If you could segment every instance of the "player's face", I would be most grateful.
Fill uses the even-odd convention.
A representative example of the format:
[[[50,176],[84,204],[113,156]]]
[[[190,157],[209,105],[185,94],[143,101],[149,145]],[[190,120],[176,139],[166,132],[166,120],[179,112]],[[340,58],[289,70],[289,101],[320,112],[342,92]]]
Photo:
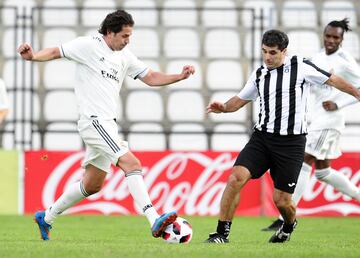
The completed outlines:
[[[274,47],[270,47],[263,44],[262,47],[262,54],[263,60],[265,63],[268,69],[271,69],[276,68],[282,65],[284,62],[285,57],[286,53],[286,49],[282,50],[279,49],[278,46]]]
[[[130,40],[130,36],[132,35],[132,29],[134,29],[130,26],[124,26],[121,31],[117,33],[111,32],[107,34],[107,37],[109,37],[109,46],[112,50],[117,51],[121,50],[128,44]]]
[[[327,26],[324,31],[324,36],[323,34],[324,40],[324,45],[327,56],[337,51],[339,47],[343,40],[343,35],[342,37],[343,32],[342,28],[338,27]]]

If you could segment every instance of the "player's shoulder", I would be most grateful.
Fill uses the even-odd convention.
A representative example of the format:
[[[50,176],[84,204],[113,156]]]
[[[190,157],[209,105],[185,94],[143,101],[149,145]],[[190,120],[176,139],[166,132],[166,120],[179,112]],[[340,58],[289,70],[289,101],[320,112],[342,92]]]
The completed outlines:
[[[336,52],[336,54],[338,57],[338,58],[347,63],[356,63],[356,60],[355,59],[349,52],[342,48],[338,48],[340,49]]]

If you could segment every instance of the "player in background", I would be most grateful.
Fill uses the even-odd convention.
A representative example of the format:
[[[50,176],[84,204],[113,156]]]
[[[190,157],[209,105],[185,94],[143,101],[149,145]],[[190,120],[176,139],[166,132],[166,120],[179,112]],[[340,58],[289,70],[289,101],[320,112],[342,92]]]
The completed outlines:
[[[296,216],[296,207],[292,201],[292,197],[303,161],[305,147],[307,127],[306,119],[307,109],[306,105],[311,83],[321,85],[326,83],[352,95],[360,101],[360,91],[354,87],[342,78],[322,70],[309,61],[297,56],[287,56],[288,37],[285,33],[277,30],[271,30],[264,33],[262,40],[262,56],[265,64],[254,70],[241,91],[224,103],[216,101],[210,103],[207,108],[207,112],[221,113],[234,112],[258,98],[260,99],[258,120],[254,127],[254,131],[250,139],[238,156],[229,176],[220,204],[220,213],[216,232],[210,234],[206,242],[220,244],[229,242],[229,235],[233,217],[240,198],[240,191],[249,180],[259,178],[269,169],[274,185],[273,201],[284,219],[284,223],[272,236],[268,241],[272,243],[282,243],[290,240],[290,236],[297,225]]]
[[[312,118],[308,129],[307,142],[304,156],[304,160],[292,199],[297,206],[304,192],[312,171],[312,165],[315,164],[315,175],[317,179],[332,186],[339,191],[351,197],[356,200],[360,201],[360,189],[355,185],[343,174],[331,168],[331,161],[337,158],[341,155],[340,144],[340,136],[341,132],[345,127],[344,115],[341,109],[358,101],[355,98],[347,94],[341,92],[325,84],[310,88],[311,92],[314,96],[314,100],[309,110]],[[350,30],[348,18],[340,21],[331,21],[325,28],[323,34],[324,48],[311,59],[313,63],[324,70],[340,76],[350,82],[357,87],[360,87],[360,69],[355,60],[350,54],[341,47],[344,33]],[[268,227],[263,229],[263,231],[277,230],[282,225],[283,221],[282,216]]]
[[[1,78],[0,81],[0,125],[2,124],[8,113],[9,108],[8,105],[8,97],[4,81]]]
[[[195,72],[194,66],[184,66],[180,74],[166,74],[151,70],[130,51],[127,46],[133,31],[134,22],[131,15],[121,9],[107,15],[100,27],[98,35],[79,37],[58,47],[48,48],[35,52],[29,44],[25,43],[19,46],[18,51],[23,59],[42,62],[62,58],[66,58],[77,63],[75,93],[80,117],[78,123],[78,130],[86,146],[86,153],[82,165],[85,169],[83,179],[66,189],[59,199],[45,211],[37,212],[35,216],[35,220],[39,227],[42,239],[49,240],[49,231],[55,219],[67,209],[87,197],[101,190],[105,178],[110,169],[111,164],[118,166],[124,171],[129,190],[136,203],[140,207],[150,223],[153,237],[160,237],[164,229],[175,220],[177,216],[176,212],[170,212],[159,216],[152,204],[143,179],[141,163],[128,148],[128,143],[122,140],[118,135],[117,116],[120,105],[120,90],[125,76],[129,76],[134,79],[139,79],[151,87],[168,85],[187,78]],[[61,102],[66,100],[59,100],[59,107],[61,107]],[[137,108],[141,109],[141,102]]]

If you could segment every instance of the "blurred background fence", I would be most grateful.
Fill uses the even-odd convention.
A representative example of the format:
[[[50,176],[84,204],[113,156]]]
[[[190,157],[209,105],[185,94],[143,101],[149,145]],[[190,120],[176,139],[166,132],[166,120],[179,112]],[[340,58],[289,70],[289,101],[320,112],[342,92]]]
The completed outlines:
[[[47,0],[0,0],[1,10],[0,75],[5,81],[9,94],[11,106],[10,114],[1,129],[1,144],[4,149],[37,150],[79,150],[84,147],[76,129],[77,111],[73,89],[74,83],[75,64],[64,59],[45,63],[23,62],[16,53],[17,46],[22,42],[31,42],[35,50],[46,47],[57,46],[78,36],[94,34],[106,14],[118,8],[127,9],[133,16],[136,23],[129,47],[137,56],[154,69],[169,72],[179,72],[184,64],[193,64],[197,71],[190,79],[162,89],[155,90],[146,86],[137,80],[126,79],[120,95],[122,107],[119,113],[119,132],[135,151],[192,150],[239,151],[247,141],[256,117],[256,102],[241,111],[233,114],[205,115],[205,108],[208,102],[215,99],[224,101],[240,91],[252,69],[261,63],[260,40],[263,31],[270,28],[279,28],[287,32],[290,39],[289,52],[310,57],[321,49],[323,28],[331,20],[349,17],[353,31],[346,34],[343,47],[351,52],[359,63],[360,59],[359,34],[359,1],[230,0],[65,0],[61,1]],[[356,115],[360,104],[346,108],[347,129],[342,137],[343,149],[347,151],[360,151],[360,115]]]

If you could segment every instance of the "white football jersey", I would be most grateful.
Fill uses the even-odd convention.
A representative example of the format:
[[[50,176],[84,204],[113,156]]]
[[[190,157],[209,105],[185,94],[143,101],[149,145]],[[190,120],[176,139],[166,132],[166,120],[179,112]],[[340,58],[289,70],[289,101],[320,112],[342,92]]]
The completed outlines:
[[[8,109],[9,108],[8,105],[8,98],[5,85],[3,80],[1,78],[0,80],[0,110],[4,109]]]
[[[61,56],[73,61],[77,62],[75,93],[80,116],[82,118],[97,117],[101,119],[113,119],[119,117],[120,103],[120,90],[126,74],[134,79],[145,76],[148,71],[147,66],[133,55],[127,47],[123,48],[120,52],[111,50],[104,40],[102,34],[92,36],[79,37],[69,42],[62,44],[60,47]]]
[[[341,131],[345,126],[344,116],[341,108],[349,104],[357,102],[356,98],[348,94],[344,93],[329,85],[324,84],[322,85],[314,85],[311,88],[311,96],[309,112],[311,122],[308,129],[313,130],[334,129]],[[360,87],[360,69],[355,60],[350,54],[341,48],[339,48],[336,52],[327,56],[324,49],[310,60],[320,68],[326,71],[341,77],[351,83],[356,87]],[[322,106],[322,102],[330,100],[337,104],[339,109],[335,111],[326,111]]]

